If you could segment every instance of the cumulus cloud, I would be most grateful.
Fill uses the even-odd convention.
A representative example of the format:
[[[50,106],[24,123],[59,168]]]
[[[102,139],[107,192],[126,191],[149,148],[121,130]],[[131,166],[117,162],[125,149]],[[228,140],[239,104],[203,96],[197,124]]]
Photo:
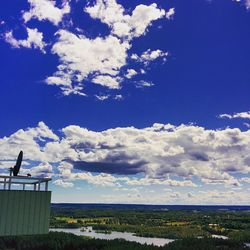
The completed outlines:
[[[83,170],[91,172],[103,172],[113,174],[131,175],[136,174],[141,172],[145,172],[145,167],[144,169],[145,162],[136,162],[132,164],[133,163],[127,163],[125,159],[113,157],[111,155],[110,159],[108,159],[104,162],[91,162],[79,161],[71,162],[74,166],[76,169]]]
[[[222,118],[234,119],[237,118],[246,119],[250,119],[250,111],[246,111],[248,112],[242,112],[231,114],[221,114],[217,117]]]
[[[141,88],[150,87],[154,86],[154,83],[147,81],[142,80],[137,82],[136,82],[135,86],[137,87],[135,88]]]
[[[148,49],[148,50],[144,52],[139,56],[136,54],[132,54],[131,59],[136,60],[136,61],[144,63],[146,65],[148,65],[151,61],[156,60],[156,59],[161,57],[165,59],[167,58],[168,52],[162,52],[164,51],[157,49],[158,50],[154,50]]]
[[[45,142],[47,146],[50,141],[58,141],[58,136],[54,134],[52,130],[47,127],[43,122],[39,122],[38,126],[34,128],[21,129],[7,137],[7,136],[0,139],[0,160],[15,160],[20,150],[24,149],[26,159],[37,161],[46,162],[47,160],[48,154],[45,154],[42,149],[42,146]]]
[[[125,14],[125,10],[123,6],[119,4],[114,0],[97,0],[95,5],[93,6],[86,7],[85,10],[92,18],[99,19],[104,23],[106,23],[111,29],[111,33],[121,38],[131,39],[135,37],[138,37],[145,34],[146,30],[151,24],[155,20],[162,18],[168,13],[163,9],[158,8],[156,2],[148,6],[141,4],[137,6],[132,12],[131,15]]]
[[[118,82],[122,79],[119,77],[114,77],[107,75],[99,75],[95,77],[92,80],[93,83],[98,84],[102,86],[106,87],[110,89],[119,89],[120,87],[120,82]]]
[[[27,22],[33,18],[42,21],[48,20],[49,21],[55,25],[57,25],[61,22],[64,15],[69,13],[70,11],[70,7],[68,2],[67,1],[63,1],[62,8],[60,8],[56,7],[56,1],[50,0],[28,0],[29,5],[30,3],[30,7],[29,11],[25,11],[23,14],[23,18],[25,22]]]
[[[118,38],[111,36],[104,38],[99,37],[94,39],[90,39],[82,35],[78,36],[65,30],[60,30],[57,32],[58,40],[52,47],[52,53],[56,54],[59,56],[61,64],[58,66],[58,70],[52,77],[48,77],[46,81],[49,84],[60,85],[64,93],[67,89],[73,89],[79,86],[83,80],[91,80],[95,83],[111,89],[116,89],[120,88],[120,77],[118,77],[119,71],[126,63],[127,51],[131,46],[126,42],[121,42]]]
[[[127,69],[127,71],[125,77],[129,79],[130,79],[137,74],[138,74],[137,71],[136,71],[133,69]]]
[[[71,17],[71,13],[70,0],[62,0],[60,6],[58,2],[51,0],[27,0],[30,6],[29,10],[21,12],[25,25],[29,25],[30,19],[36,19],[39,21],[48,21],[57,26],[57,31],[52,38],[48,38],[48,47],[51,53],[57,56],[59,63],[54,73],[45,77],[44,82],[48,85],[53,85],[59,87],[65,96],[73,94],[83,96],[87,96],[86,89],[87,85],[92,84],[96,90],[93,94],[98,100],[102,100],[97,93],[103,93],[102,96],[107,96],[116,100],[120,93],[116,93],[113,95],[111,91],[116,91],[121,89],[125,80],[130,78],[139,73],[130,68],[130,50],[133,45],[133,39],[145,35],[153,22],[159,19],[169,19],[172,15],[174,10],[170,9],[169,11],[162,9],[155,3],[149,5],[139,4],[132,10],[127,10],[115,0],[98,0],[92,3],[87,3],[83,11],[89,14],[92,19],[98,19],[103,23],[108,25],[110,32],[104,36],[100,35],[93,37],[86,36],[88,33],[82,30],[71,21],[67,20],[74,29],[65,29],[66,13]],[[45,48],[46,44],[43,41],[43,34],[36,29],[27,28],[28,38],[25,40],[19,40],[15,39],[11,31],[5,34],[5,40],[16,48],[26,47],[27,48],[36,48],[45,53]],[[145,72],[142,67],[159,57],[163,57],[167,54],[159,50],[153,51],[149,50],[141,55],[140,61],[144,63],[141,67],[141,73]]]
[[[62,136],[58,136],[41,121],[36,128],[21,129],[9,136],[0,139],[0,160],[15,160],[16,156],[21,149],[25,152],[25,160],[34,161],[43,163],[33,170],[37,173],[42,172],[45,167],[47,173],[58,171],[57,175],[67,181],[83,180],[96,185],[106,185],[113,186],[122,184],[148,186],[146,185],[186,186],[195,187],[194,177],[206,185],[227,185],[240,186],[243,180],[238,180],[235,174],[242,173],[246,178],[250,171],[250,130],[244,131],[228,128],[221,130],[209,130],[202,127],[191,125],[184,125],[176,126],[169,124],[155,124],[150,127],[139,129],[133,127],[117,128],[96,132],[77,126],[67,126],[61,130]],[[51,163],[56,164],[56,170],[51,170]]]
[[[43,33],[39,32],[38,29],[35,28],[35,29],[26,28],[28,37],[27,38],[27,39],[18,40],[14,38],[13,33],[13,31],[6,32],[5,35],[5,41],[10,44],[13,48],[18,48],[22,47],[29,48],[33,48],[41,50],[44,54],[45,52],[45,48],[46,44],[43,40]]]
[[[84,95],[84,89],[82,83],[88,81],[108,89],[121,89],[124,78],[130,78],[138,72],[132,69],[128,69],[126,74],[123,77],[120,70],[127,65],[127,60],[129,56],[129,50],[132,46],[131,42],[133,38],[138,37],[145,34],[153,21],[162,18],[166,15],[166,11],[157,7],[157,5],[153,4],[149,6],[143,5],[139,5],[133,10],[131,15],[125,14],[125,10],[122,5],[118,4],[115,0],[98,0],[93,6],[89,6],[84,9],[92,18],[99,19],[104,23],[111,27],[111,33],[105,37],[98,37],[91,39],[83,35],[77,35],[62,29],[57,32],[58,39],[52,48],[52,53],[56,54],[60,60],[60,64],[53,76],[49,76],[46,80],[47,84],[59,86],[65,95],[73,93]],[[143,54],[141,59],[145,64],[159,57],[167,55],[160,50],[152,51],[149,50]]]
[[[41,163],[37,166],[35,166],[29,169],[30,170],[26,169],[25,168],[25,172],[27,172],[31,174],[33,176],[40,177],[44,177],[42,178],[48,177],[48,178],[52,177],[53,173],[53,167],[47,162],[43,162],[45,163]]]
[[[60,186],[64,188],[71,188],[75,185],[71,182],[68,182],[61,179],[58,179],[54,181],[53,184],[57,186]]]
[[[169,19],[173,18],[173,17],[175,13],[175,9],[174,8],[170,8],[166,13],[166,18]]]
[[[0,160],[0,169],[1,169],[6,172],[9,171],[9,168],[14,167],[16,163],[16,160],[10,161],[6,160],[2,160],[1,162]],[[22,161],[22,166],[29,166],[30,164],[28,162],[24,161]]]

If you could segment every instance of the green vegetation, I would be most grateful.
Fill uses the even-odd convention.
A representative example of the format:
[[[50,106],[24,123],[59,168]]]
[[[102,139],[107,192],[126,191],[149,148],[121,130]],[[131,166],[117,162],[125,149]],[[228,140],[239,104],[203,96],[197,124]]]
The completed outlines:
[[[250,241],[250,211],[208,210],[149,210],[127,209],[90,209],[52,208],[50,227],[59,228],[81,228],[85,231],[87,226],[92,226],[95,231],[108,234],[112,231],[125,231],[134,233],[140,236],[178,239],[162,247],[144,245],[119,239],[115,240],[106,240],[94,239],[61,232],[51,232],[47,235],[8,237],[0,237],[0,250],[64,250],[68,249],[73,250],[143,250],[202,250],[238,250],[249,249],[243,244]],[[217,239],[211,238],[211,234],[221,234],[229,237],[229,240]]]
[[[129,242],[122,240],[114,240],[110,241],[106,240],[90,239],[78,236],[72,234],[52,232],[47,235],[33,236],[3,237],[0,237],[0,250],[68,250],[129,250],[196,250],[241,250],[246,249],[243,244],[238,242],[226,240],[214,239],[207,238],[201,239],[195,239],[189,238],[182,240],[178,240],[167,245],[163,247],[150,246],[144,245],[138,244],[140,243]]]
[[[104,232],[117,231],[134,233],[139,236],[150,237],[156,237],[174,239],[181,239],[193,237],[209,237],[213,234],[222,235],[226,236],[233,240],[244,242],[250,242],[250,211],[213,210],[206,209],[202,210],[155,210],[121,209],[75,209],[53,208],[51,218],[51,228],[68,228],[92,226],[94,230]]]

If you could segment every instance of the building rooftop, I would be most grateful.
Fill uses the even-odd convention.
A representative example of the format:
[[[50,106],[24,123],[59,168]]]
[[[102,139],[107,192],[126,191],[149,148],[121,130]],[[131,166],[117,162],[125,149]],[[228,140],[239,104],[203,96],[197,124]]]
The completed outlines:
[[[20,190],[20,187],[22,187],[22,190],[26,190],[27,185],[32,187],[34,191],[48,191],[48,182],[51,181],[51,178],[30,177],[26,176],[16,176],[0,175],[0,184],[2,184],[2,189],[5,190]],[[41,187],[44,186],[44,188]],[[1,190],[1,185],[0,188]]]

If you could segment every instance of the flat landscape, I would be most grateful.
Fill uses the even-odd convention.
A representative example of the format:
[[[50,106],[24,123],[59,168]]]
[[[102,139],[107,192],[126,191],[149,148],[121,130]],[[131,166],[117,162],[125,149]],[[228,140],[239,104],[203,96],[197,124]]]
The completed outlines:
[[[0,237],[0,249],[21,249],[25,250],[56,249],[83,249],[90,250],[135,249],[155,250],[160,249],[173,250],[177,249],[196,250],[215,250],[229,249],[234,250],[249,249],[250,237],[250,207],[246,206],[158,206],[136,205],[82,204],[52,204],[50,224],[51,232],[47,235],[43,235],[8,237]],[[118,238],[110,241],[108,236],[115,233],[126,236],[132,235],[141,239],[151,239],[153,244],[149,244],[150,241],[141,242],[136,240],[131,242],[131,236],[129,240]],[[169,243],[163,244],[156,244],[164,239]],[[91,234],[96,236],[94,237],[85,236]],[[97,236],[102,234],[102,238]],[[61,232],[53,232],[57,230]]]
[[[110,235],[113,232],[129,232],[141,237],[156,238],[161,238],[179,240],[194,238],[198,239],[217,238],[223,239],[226,241],[232,241],[244,244],[250,242],[250,207],[205,206],[156,206],[108,205],[87,206],[75,205],[70,206],[61,204],[52,206],[51,222],[50,224],[51,228],[63,228],[67,229],[80,228],[83,233],[87,230],[94,230],[96,237],[98,237],[98,233]]]
[[[52,207],[51,224],[51,228],[78,228],[91,226],[95,230],[101,232],[110,233],[111,231],[128,232],[132,232],[139,236],[164,238],[173,239],[180,239],[192,237],[213,237],[211,235],[224,236],[234,240],[250,241],[250,208],[246,207],[230,207],[211,207],[207,206],[195,207],[184,206],[184,210],[180,208],[170,209],[155,206],[151,209],[144,207],[137,206],[126,207],[126,205],[117,208],[117,206],[101,208],[81,208],[77,206],[67,207],[58,205]]]

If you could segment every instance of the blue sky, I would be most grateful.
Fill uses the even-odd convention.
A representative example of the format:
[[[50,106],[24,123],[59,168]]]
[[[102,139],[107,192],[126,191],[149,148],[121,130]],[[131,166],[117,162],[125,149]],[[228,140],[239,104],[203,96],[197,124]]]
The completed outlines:
[[[249,1],[194,1],[124,1],[114,0],[84,1],[16,0],[4,3],[0,11],[1,90],[0,95],[1,118],[0,131],[0,170],[6,173],[6,168],[11,166],[19,150],[23,149],[25,158],[24,174],[29,171],[34,175],[48,175],[52,177],[53,202],[106,202],[172,204],[249,204],[250,138],[249,88],[250,77],[249,68],[250,62]]]

